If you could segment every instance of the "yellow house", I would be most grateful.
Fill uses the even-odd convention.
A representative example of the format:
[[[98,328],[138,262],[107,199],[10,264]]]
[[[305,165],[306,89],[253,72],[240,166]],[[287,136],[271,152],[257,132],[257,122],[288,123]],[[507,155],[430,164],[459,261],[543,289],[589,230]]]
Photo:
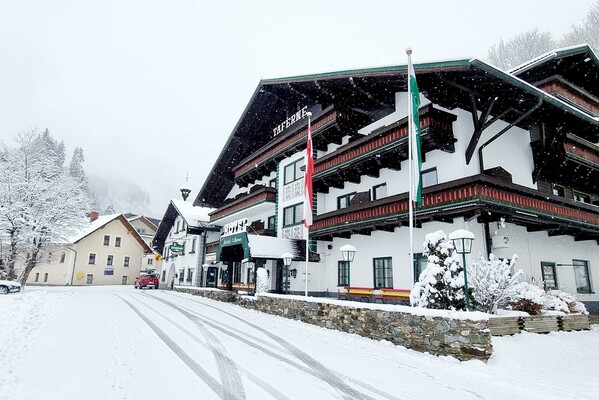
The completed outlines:
[[[38,264],[28,277],[27,284],[64,285],[125,285],[132,284],[142,269],[146,270],[146,255],[151,254],[152,250],[134,227],[123,214],[116,214],[97,217],[97,213],[92,213],[92,221],[82,231],[66,244],[52,248],[48,254],[47,260]]]

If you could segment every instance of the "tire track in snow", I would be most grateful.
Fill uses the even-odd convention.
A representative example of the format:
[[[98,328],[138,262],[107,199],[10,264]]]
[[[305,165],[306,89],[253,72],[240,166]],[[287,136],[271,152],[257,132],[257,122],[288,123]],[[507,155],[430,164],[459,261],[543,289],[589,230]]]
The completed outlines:
[[[325,382],[335,389],[339,391],[342,396],[348,400],[362,399],[367,400],[374,400],[370,396],[351,387],[346,383],[333,371],[329,369],[308,354],[304,352],[291,343],[279,336],[272,333],[267,330],[232,313],[199,301],[191,300],[206,307],[211,308],[228,315],[237,320],[261,332],[280,345],[313,370],[318,378]]]
[[[222,384],[226,392],[230,393],[234,399],[238,399],[242,400],[246,398],[240,374],[237,366],[228,353],[224,345],[219,338],[203,325],[194,320],[194,316],[187,311],[178,307],[173,307],[187,318],[191,320],[201,333],[207,340],[205,344],[212,353],[215,359]],[[141,293],[145,296],[152,297],[144,293]]]
[[[270,394],[274,398],[278,400],[292,400],[287,396],[269,383],[253,373],[253,372],[240,366],[238,366],[251,380],[258,384],[258,386]],[[255,345],[251,341],[233,333],[230,336],[234,337],[245,343],[246,343],[263,351],[274,357],[279,358],[288,363],[307,373],[312,373],[312,371],[300,364],[287,359],[265,348]],[[208,347],[207,343],[199,339],[198,336],[162,313],[156,310],[151,310],[159,315],[199,344],[205,347]],[[162,302],[175,309],[181,311],[180,306],[162,299],[146,294],[143,295],[149,297],[154,300]],[[204,320],[190,311],[191,316],[185,315],[189,319],[196,325],[197,325]],[[211,326],[217,330],[228,333],[228,331],[208,322],[207,325]]]
[[[173,352],[176,355],[215,393],[224,400],[236,399],[231,393],[227,392],[223,386],[215,379],[193,359],[179,346],[162,330],[153,322],[146,317],[140,310],[127,300],[118,295],[115,295],[128,305],[157,335]]]
[[[258,341],[268,346],[272,344],[247,333],[231,327],[226,328],[222,325],[222,321],[218,321],[205,316],[200,316],[191,310],[186,309],[198,319],[215,329],[229,336],[274,358],[279,361],[287,364],[306,374],[319,378],[321,377],[313,370],[303,364],[292,360],[274,351],[270,348],[262,346],[255,342]],[[383,398],[390,400],[399,400],[401,399],[363,382],[358,381],[351,377],[346,376],[342,374],[338,374],[342,379],[350,381],[354,384],[363,388]],[[173,304],[177,309],[183,307],[159,298],[145,294],[155,300],[165,302],[169,304]],[[284,348],[281,348],[287,353]],[[280,397],[274,397],[278,399]]]
[[[453,390],[457,392],[462,391],[473,396],[478,399],[483,399],[483,397],[475,391],[467,389],[455,387],[447,382],[440,381],[436,376],[420,369],[410,365],[402,364],[397,367],[418,375],[423,375],[430,379],[434,385]],[[340,377],[344,379],[352,382],[352,383],[380,396],[384,397],[390,400],[399,400],[399,398],[392,395],[370,385],[359,381],[354,378],[339,374]],[[200,304],[223,312],[233,316],[238,319],[236,316],[228,312],[195,299],[179,296],[171,292],[162,292],[170,296]],[[216,323],[221,323],[223,322],[212,320]]]

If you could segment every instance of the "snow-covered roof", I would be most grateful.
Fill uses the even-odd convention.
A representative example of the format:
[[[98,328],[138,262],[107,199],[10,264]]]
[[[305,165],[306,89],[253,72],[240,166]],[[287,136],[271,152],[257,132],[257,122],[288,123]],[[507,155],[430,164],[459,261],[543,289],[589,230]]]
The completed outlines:
[[[584,43],[583,44],[579,44],[560,48],[552,50],[512,68],[507,71],[511,74],[517,75],[547,60],[556,57],[560,54],[568,53],[574,50],[583,51],[581,50],[589,51],[592,55],[596,56],[593,51],[588,44]]]
[[[209,213],[214,210],[212,208],[200,207],[193,206],[192,202],[188,202],[178,199],[172,199],[171,202],[176,209],[179,214],[184,218],[188,225],[193,226],[197,226],[201,222],[209,222],[210,220]]]
[[[96,220],[92,221],[79,232],[70,238],[68,239],[69,243],[75,243],[99,229],[120,216],[122,214],[111,214],[109,215],[99,216]]]
[[[91,222],[68,240],[68,243],[74,244],[111,222],[118,218],[138,242],[143,247],[145,252],[151,252],[152,250],[142,238],[137,231],[125,217],[123,214],[109,214],[111,215],[100,216],[95,220]]]
[[[253,258],[278,259],[285,253],[291,253],[295,259],[301,256],[298,252],[297,247],[293,241],[289,239],[255,235],[248,235],[248,244],[250,248],[250,253]]]

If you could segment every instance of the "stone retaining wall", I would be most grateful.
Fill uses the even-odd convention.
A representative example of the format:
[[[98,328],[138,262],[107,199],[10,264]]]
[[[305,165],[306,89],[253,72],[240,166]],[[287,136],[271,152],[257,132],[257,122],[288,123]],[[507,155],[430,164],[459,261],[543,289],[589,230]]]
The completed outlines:
[[[240,296],[230,292],[210,290],[201,290],[179,287],[174,290],[198,295],[216,300],[236,303],[243,307],[275,315],[308,323],[322,327],[356,334],[376,340],[385,340],[411,349],[436,355],[452,356],[462,360],[478,359],[486,362],[492,353],[491,335],[486,321],[459,320],[442,317],[420,316],[394,311],[376,310],[329,303],[308,302],[296,299],[262,296],[251,298]]]

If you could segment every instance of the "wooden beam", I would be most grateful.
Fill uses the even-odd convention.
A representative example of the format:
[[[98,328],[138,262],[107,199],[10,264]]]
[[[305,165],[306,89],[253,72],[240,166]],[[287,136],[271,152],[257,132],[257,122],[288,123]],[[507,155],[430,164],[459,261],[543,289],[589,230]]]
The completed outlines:
[[[476,147],[484,130],[486,121],[489,116],[496,101],[498,97],[494,97],[489,105],[477,120],[478,112],[476,108],[476,100],[473,93],[471,93],[472,109],[474,124],[475,128],[473,132],[465,154],[466,159],[466,163],[469,164],[470,162]]]

